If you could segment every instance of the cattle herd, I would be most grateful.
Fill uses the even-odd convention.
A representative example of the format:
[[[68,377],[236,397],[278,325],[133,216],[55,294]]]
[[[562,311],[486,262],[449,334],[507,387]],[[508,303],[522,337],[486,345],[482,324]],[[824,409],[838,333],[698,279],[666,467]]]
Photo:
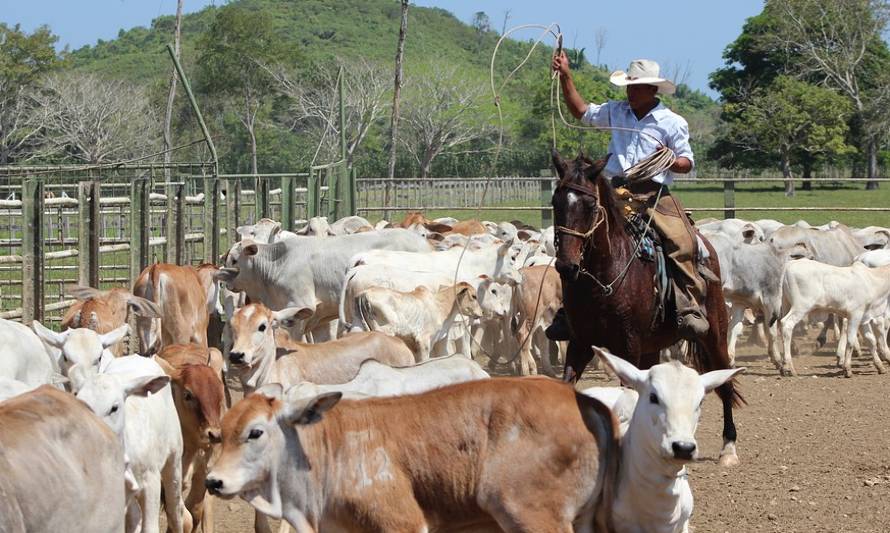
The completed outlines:
[[[561,279],[551,266],[555,253],[553,228],[539,229],[518,223],[426,218],[411,212],[402,222],[373,224],[355,215],[332,223],[316,217],[294,234],[268,218],[238,229],[241,238],[215,265],[185,266],[158,263],[145,269],[131,288],[69,288],[78,301],[63,318],[61,332],[0,319],[0,532],[86,531],[159,531],[162,511],[169,531],[214,531],[213,499],[239,496],[255,507],[255,531],[269,531],[269,516],[300,532],[325,531],[688,531],[693,502],[685,465],[697,457],[695,433],[704,396],[743,368],[697,374],[666,351],[662,363],[644,371],[599,348],[598,360],[627,387],[576,389],[557,380],[529,374],[556,375],[566,347],[545,338],[544,330],[562,304]],[[837,364],[851,377],[851,356],[865,338],[878,373],[884,373],[890,315],[890,230],[879,227],[855,229],[833,222],[823,226],[729,219],[697,222],[719,256],[724,295],[730,309],[729,348],[732,358],[743,327],[764,339],[779,375],[794,375],[795,337],[805,328],[819,327],[822,344],[831,332],[837,340]],[[128,335],[138,340],[139,354],[124,355]],[[523,377],[489,377],[503,368]]]

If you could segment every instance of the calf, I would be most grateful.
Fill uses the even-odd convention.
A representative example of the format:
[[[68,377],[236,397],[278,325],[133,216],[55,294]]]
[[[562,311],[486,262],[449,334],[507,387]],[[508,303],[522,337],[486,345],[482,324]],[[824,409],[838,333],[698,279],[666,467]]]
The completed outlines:
[[[309,382],[303,382],[294,386],[292,392],[308,398],[331,392],[340,392],[349,398],[380,397],[398,396],[423,392],[448,385],[491,377],[477,363],[460,354],[437,358],[411,366],[395,368],[370,359],[362,363],[355,377],[346,383],[330,385],[321,385]]]
[[[266,383],[275,382],[291,385],[305,380],[320,383],[343,383],[354,377],[362,361],[372,358],[389,365],[400,366],[411,365],[414,361],[414,356],[407,346],[400,340],[381,333],[369,332],[352,334],[335,340],[314,344],[291,341],[280,354],[276,351],[275,328],[310,312],[306,309],[290,308],[274,312],[261,304],[249,304],[236,312],[232,320],[233,345],[229,353],[229,363],[237,374],[246,393]]]
[[[562,306],[562,285],[559,275],[554,268],[547,266],[536,266],[521,269],[522,281],[514,293],[514,307],[517,313],[515,325],[511,324],[515,343],[519,347],[520,369],[522,375],[535,374],[537,370],[532,350],[535,347],[546,374],[553,376],[554,372],[551,365],[550,342],[544,335],[544,328],[552,322],[556,313]]]
[[[71,369],[70,377],[76,396],[109,425],[119,439],[126,454],[127,468],[138,509],[132,505],[127,514],[127,530],[132,531],[141,525],[141,532],[158,533],[161,491],[163,486],[165,508],[168,527],[175,533],[191,530],[191,520],[185,509],[181,493],[183,443],[178,417],[170,389],[168,377],[154,360],[136,354],[113,359],[103,373],[96,373],[93,368],[77,365]]]
[[[496,527],[509,531],[608,531],[618,447],[613,416],[600,402],[579,394],[569,386],[548,378],[506,378],[466,382],[417,395],[392,398],[340,401],[340,393],[330,393],[311,398],[285,396],[279,384],[268,385],[235,405],[223,420],[223,451],[206,481],[212,492],[226,498],[240,495],[260,511],[285,520],[300,531],[353,530],[416,532],[473,527]]]
[[[171,379],[174,404],[178,414],[183,440],[182,468],[183,474],[183,492],[185,496],[185,506],[191,515],[194,529],[203,522],[205,533],[213,533],[213,517],[212,498],[206,497],[205,479],[210,459],[220,439],[221,418],[225,408],[225,393],[219,369],[209,365],[208,349],[195,345],[172,345],[164,347],[155,359]]]
[[[79,300],[69,308],[62,320],[61,330],[83,328],[91,329],[101,334],[108,333],[126,324],[128,309],[132,309],[135,315],[149,319],[160,318],[160,310],[155,303],[134,295],[124,288],[115,288],[105,291],[101,291],[92,287],[72,286],[67,289],[68,293]],[[109,348],[113,355],[118,356],[123,355],[125,346],[120,342]]]
[[[113,432],[81,402],[69,394],[46,385],[0,404],[0,531],[7,532],[49,533],[63,531],[102,533],[123,531],[125,507],[123,449]]]
[[[145,317],[136,317],[142,355],[151,355],[166,345],[194,343],[208,347],[207,332],[211,314],[216,310],[219,299],[219,285],[214,278],[218,268],[214,265],[204,264],[197,267],[159,263],[148,267],[142,271],[134,284],[133,293],[156,304],[160,312],[160,337],[156,337],[152,325],[153,319]]]
[[[853,348],[859,351],[858,332],[863,322],[886,313],[888,300],[890,296],[890,266],[871,268],[861,263],[855,263],[848,267],[833,266],[806,259],[801,259],[787,264],[783,280],[783,309],[788,309],[781,321],[781,328],[784,346],[783,363],[780,372],[784,374],[796,375],[791,359],[791,337],[794,326],[814,310],[833,312],[847,317],[845,350],[839,363],[843,368],[846,377],[852,377],[851,357]],[[876,349],[872,360],[879,373],[885,372]]]
[[[621,440],[621,454],[613,512],[616,533],[634,533],[638,532],[671,533],[687,532],[693,509],[693,499],[685,464],[695,459],[698,450],[695,435],[705,394],[715,389],[731,379],[745,368],[728,369],[709,372],[702,375],[676,361],[656,365],[644,371],[602,349],[595,350],[624,384],[632,388],[637,395],[622,393],[617,396],[616,407],[626,412],[630,408],[635,396],[639,397]]]
[[[452,325],[461,318],[478,318],[483,315],[478,303],[475,290],[468,282],[461,282],[455,285],[433,292],[425,287],[419,287],[410,292],[405,292],[382,288],[370,288],[359,294],[357,300],[364,328],[368,331],[379,331],[401,339],[412,349],[417,363],[429,359],[432,346],[438,341],[446,338]],[[458,352],[470,354],[469,338],[465,333],[458,348]]]
[[[32,326],[34,331],[46,344],[51,349],[60,351],[57,361],[62,374],[66,376],[73,365],[80,364],[102,371],[114,358],[109,348],[121,341],[129,332],[129,326],[125,324],[108,333],[99,334],[91,329],[83,328],[71,329],[58,333],[47,328],[37,321],[33,321]]]

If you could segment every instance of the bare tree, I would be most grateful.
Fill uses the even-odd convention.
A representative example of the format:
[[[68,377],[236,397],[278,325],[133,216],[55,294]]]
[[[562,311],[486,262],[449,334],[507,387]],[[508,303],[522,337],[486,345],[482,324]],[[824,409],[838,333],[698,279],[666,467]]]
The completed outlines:
[[[509,19],[510,21],[512,10],[507,8],[504,12],[503,18],[501,35],[505,34],[507,30],[507,26]]]
[[[395,62],[394,87],[391,111],[391,117],[389,141],[388,182],[384,196],[384,205],[389,205],[391,189],[391,184],[394,180],[400,111],[400,101],[403,73],[402,65],[407,31],[409,0],[401,0],[401,18]],[[388,218],[389,212],[384,210],[383,217]]]
[[[775,34],[775,45],[797,60],[789,67],[802,79],[817,79],[851,99],[861,132],[861,140],[866,153],[868,179],[877,177],[877,154],[880,142],[886,134],[890,120],[890,114],[886,111],[890,103],[890,85],[887,74],[888,62],[878,54],[873,53],[872,48],[881,42],[881,37],[890,20],[890,7],[885,0],[846,0],[842,2],[824,2],[820,0],[774,0],[767,4],[777,10],[778,30]],[[867,189],[877,188],[877,182],[868,182]]]
[[[604,27],[599,27],[595,33],[595,38],[596,58],[597,66],[601,66],[601,54],[605,47],[607,40],[607,29]]]
[[[45,124],[45,111],[37,102],[34,97],[35,90],[40,90],[32,87],[18,86],[14,88],[5,86],[7,80],[0,80],[0,165],[8,164],[13,158],[19,162],[27,161],[38,155],[38,145],[39,135]]]
[[[336,88],[338,67],[319,71],[316,77],[307,82],[305,78],[296,79],[280,67],[273,73],[281,91],[290,101],[286,118],[289,129],[307,134],[321,144],[323,160],[331,161],[339,156],[339,112],[337,86]],[[344,71],[344,96],[347,162],[350,167],[357,152],[372,127],[380,122],[387,107],[386,98],[389,87],[388,72],[380,65],[361,59],[351,64],[340,64]]]
[[[401,142],[419,164],[422,178],[429,176],[432,163],[435,158],[451,149],[485,137],[492,131],[484,117],[480,117],[479,101],[484,92],[483,83],[475,83],[458,75],[454,68],[434,67],[431,73],[413,80],[412,91],[406,103],[404,126],[406,133]]]
[[[45,124],[40,133],[42,155],[51,156],[64,155],[84,162],[96,164],[150,154],[157,150],[160,143],[160,124],[151,107],[149,98],[143,90],[119,80],[105,80],[93,75],[71,73],[49,76],[44,85],[45,90],[38,94],[38,103],[45,111]]]
[[[177,82],[177,75],[175,68],[171,68],[171,73],[169,90],[166,105],[163,130],[164,164],[169,164],[172,159],[172,142],[171,127],[173,111]],[[183,0],[178,0],[176,12],[174,32],[174,54],[178,59],[180,56],[180,51],[181,29]],[[165,181],[170,182],[170,169],[165,167]]]
[[[687,84],[692,74],[692,64],[690,60],[687,60],[685,64],[678,62],[668,62],[664,65],[662,75],[674,82],[677,86]]]

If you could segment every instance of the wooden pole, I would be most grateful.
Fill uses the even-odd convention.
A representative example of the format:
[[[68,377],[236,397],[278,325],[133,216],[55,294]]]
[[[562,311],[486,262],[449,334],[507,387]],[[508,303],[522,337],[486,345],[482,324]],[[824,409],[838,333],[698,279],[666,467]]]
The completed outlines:
[[[177,76],[175,66],[171,74],[165,112],[163,138],[164,146],[164,162],[167,166],[172,160],[172,138],[171,129],[173,109],[175,99],[177,80]],[[182,17],[183,0],[178,0],[177,5],[174,32],[174,41],[173,45],[175,58],[180,56],[181,27]],[[165,165],[164,174],[165,182],[170,182],[171,178],[171,169]]]
[[[204,262],[216,264],[219,253],[220,224],[219,219],[219,180],[216,175],[204,177],[204,209],[203,218],[204,240]]]
[[[388,179],[384,192],[384,206],[389,206],[391,189],[394,179],[397,148],[399,117],[400,113],[400,95],[403,71],[402,64],[404,53],[404,45],[407,33],[408,12],[409,0],[401,0],[401,19],[395,64],[394,87],[389,146]],[[389,212],[384,210],[383,217],[388,220]]]
[[[130,282],[131,286],[148,264],[148,245],[150,230],[149,206],[148,204],[150,179],[143,177],[138,177],[131,182],[130,227]]]
[[[540,187],[541,219],[541,229],[545,228],[553,224],[553,219],[551,203],[552,197],[552,180],[540,180]],[[541,177],[552,177],[552,171],[549,169],[544,169],[540,171]]]
[[[168,185],[167,228],[167,262],[173,264],[182,265],[185,259],[184,254],[185,241],[184,243],[185,230],[183,221],[184,213],[185,188],[184,184]]]
[[[292,176],[281,177],[281,187],[282,191],[281,195],[282,229],[289,231],[295,230],[296,207],[295,186],[296,178]]]
[[[25,177],[22,183],[22,213],[23,217],[22,236],[22,323],[28,326],[35,320],[42,321],[44,317],[44,251],[43,244],[44,238],[43,218],[44,190],[42,181],[33,177]]]
[[[226,190],[226,209],[227,231],[227,249],[235,244],[237,235],[237,229],[240,219],[240,206],[241,184],[239,178],[228,178]]]
[[[724,188],[724,218],[735,218],[735,194],[734,181],[730,179],[723,182]]]
[[[83,286],[99,288],[99,249],[100,189],[98,181],[80,181],[78,186],[79,220],[78,232],[79,270],[78,283]]]

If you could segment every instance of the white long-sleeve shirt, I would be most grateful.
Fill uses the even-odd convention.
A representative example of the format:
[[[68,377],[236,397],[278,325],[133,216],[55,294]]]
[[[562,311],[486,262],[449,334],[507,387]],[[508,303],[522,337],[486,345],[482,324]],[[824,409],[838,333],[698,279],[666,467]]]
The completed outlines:
[[[609,101],[603,104],[590,104],[581,118],[582,123],[597,126],[610,126],[643,130],[646,135],[635,131],[611,130],[611,139],[608,150],[612,154],[604,171],[608,176],[623,175],[625,170],[655,152],[659,145],[650,135],[672,150],[679,157],[685,157],[694,163],[693,154],[689,141],[688,123],[684,118],[670,110],[660,102],[639,121],[627,101]],[[670,185],[673,180],[673,173],[668,171],[652,178],[655,182]]]

